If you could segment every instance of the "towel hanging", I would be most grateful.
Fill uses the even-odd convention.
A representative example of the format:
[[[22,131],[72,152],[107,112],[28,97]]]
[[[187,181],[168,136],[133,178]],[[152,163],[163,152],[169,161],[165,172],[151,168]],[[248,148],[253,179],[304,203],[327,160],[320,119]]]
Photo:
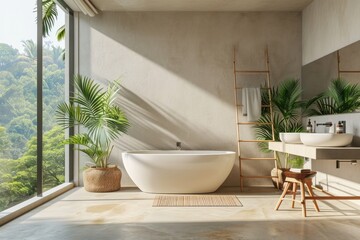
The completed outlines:
[[[261,92],[260,88],[243,88],[242,91],[242,106],[243,104],[242,110],[243,116],[247,116],[247,120],[250,121],[256,121],[260,118],[261,114]]]

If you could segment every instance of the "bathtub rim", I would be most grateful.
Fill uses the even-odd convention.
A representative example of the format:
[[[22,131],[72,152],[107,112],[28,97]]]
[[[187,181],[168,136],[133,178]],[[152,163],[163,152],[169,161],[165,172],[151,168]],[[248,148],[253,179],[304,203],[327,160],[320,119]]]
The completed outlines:
[[[130,151],[126,151],[122,152],[122,154],[141,155],[158,155],[183,156],[188,156],[186,155],[195,156],[206,156],[227,155],[236,155],[236,151],[212,150],[132,150]]]

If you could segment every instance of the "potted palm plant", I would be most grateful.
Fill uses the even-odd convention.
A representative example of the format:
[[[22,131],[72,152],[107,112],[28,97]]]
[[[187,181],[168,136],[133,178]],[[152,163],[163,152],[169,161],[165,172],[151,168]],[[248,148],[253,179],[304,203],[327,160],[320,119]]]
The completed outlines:
[[[120,169],[114,165],[109,165],[109,160],[113,147],[112,142],[123,133],[126,133],[129,123],[124,113],[115,103],[116,98],[119,91],[119,84],[115,81],[107,87],[107,91],[103,89],[90,78],[77,75],[74,79],[75,92],[69,103],[64,102],[58,105],[57,116],[57,123],[65,129],[78,126],[83,127],[86,133],[78,133],[65,140],[65,144],[74,144],[79,146],[78,150],[86,154],[92,161],[92,166],[83,171],[83,176],[84,186],[87,191],[96,192],[103,192],[116,191],[120,189],[121,173]]]
[[[278,87],[273,87],[271,90],[271,102],[268,100],[270,99],[267,93],[263,93],[262,100],[265,105],[272,105],[273,109],[273,116],[272,120],[268,109],[264,109],[258,123],[254,126],[256,138],[259,140],[272,140],[272,131],[274,130],[275,141],[280,141],[279,134],[281,132],[300,132],[303,130],[301,122],[301,110],[304,104],[301,100],[301,92],[300,81],[293,79],[284,80]],[[289,154],[283,154],[276,152],[276,159],[278,168],[273,168],[270,175],[278,177],[273,179],[274,187],[282,188],[284,177],[283,172],[291,167],[301,167],[303,164],[303,159]],[[268,148],[268,142],[259,142],[259,147],[262,152],[272,152]],[[274,128],[272,130],[272,126],[264,123],[268,123],[273,121]]]

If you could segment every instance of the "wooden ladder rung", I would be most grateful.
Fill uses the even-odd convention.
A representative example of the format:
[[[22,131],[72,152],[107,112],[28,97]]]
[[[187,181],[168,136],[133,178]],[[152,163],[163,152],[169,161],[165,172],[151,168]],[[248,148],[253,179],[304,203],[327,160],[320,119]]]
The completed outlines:
[[[340,70],[337,72],[342,73],[360,73],[360,71],[350,70]]]
[[[243,107],[245,105],[239,104],[235,105],[238,107]],[[261,107],[270,107],[270,105],[261,105]]]
[[[252,74],[266,73],[270,73],[270,71],[266,70],[235,70],[236,73]]]
[[[270,125],[273,123],[269,122],[263,122],[265,123],[259,122],[238,122],[239,125]]]
[[[268,87],[262,87],[259,89],[264,90],[268,90],[272,88]],[[237,87],[234,89],[240,90],[241,89],[245,89],[242,87]]]
[[[239,157],[239,159],[244,160],[276,160],[276,158],[271,157],[267,158],[263,158],[249,157]]]
[[[241,176],[241,178],[277,178],[277,176]]]
[[[238,142],[271,142],[274,140],[238,140]]]

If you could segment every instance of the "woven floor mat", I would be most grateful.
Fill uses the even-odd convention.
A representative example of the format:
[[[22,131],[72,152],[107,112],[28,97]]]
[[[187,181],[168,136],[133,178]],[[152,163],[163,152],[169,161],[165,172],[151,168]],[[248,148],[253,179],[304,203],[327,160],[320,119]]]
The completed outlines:
[[[239,199],[234,195],[156,195],[153,203],[153,207],[241,207],[243,206]]]

